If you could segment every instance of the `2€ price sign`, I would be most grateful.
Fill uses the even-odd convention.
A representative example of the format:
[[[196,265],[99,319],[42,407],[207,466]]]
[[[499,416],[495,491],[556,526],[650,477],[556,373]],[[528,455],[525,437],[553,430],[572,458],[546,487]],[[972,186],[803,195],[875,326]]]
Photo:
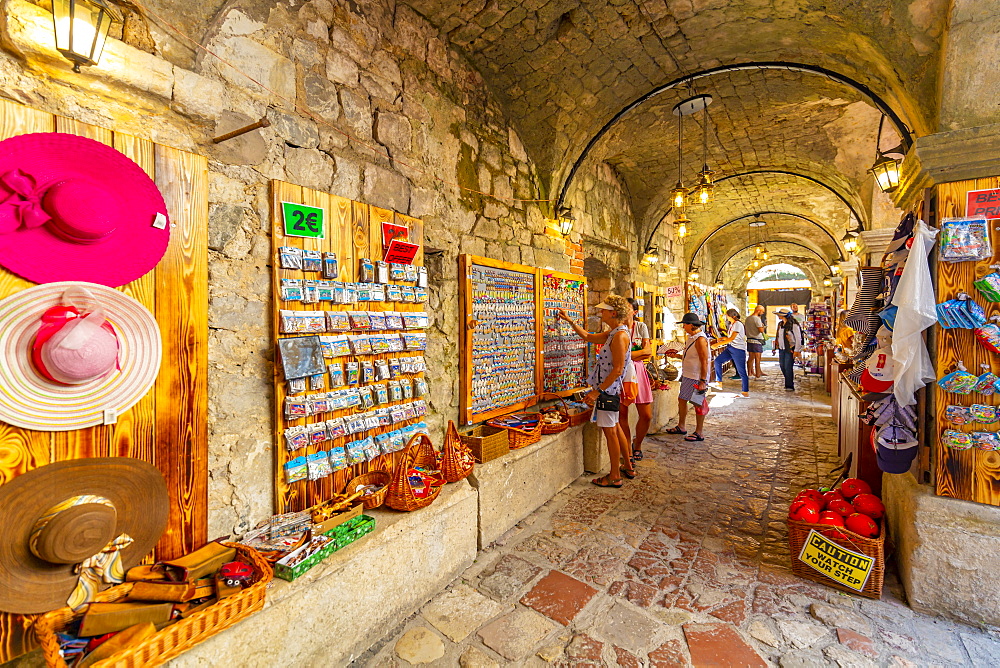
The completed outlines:
[[[862,591],[871,573],[874,563],[873,558],[844,548],[828,539],[815,530],[811,530],[798,558],[808,566],[839,583],[857,591]]]
[[[324,212],[322,208],[288,202],[281,202],[284,225],[284,236],[324,239]]]

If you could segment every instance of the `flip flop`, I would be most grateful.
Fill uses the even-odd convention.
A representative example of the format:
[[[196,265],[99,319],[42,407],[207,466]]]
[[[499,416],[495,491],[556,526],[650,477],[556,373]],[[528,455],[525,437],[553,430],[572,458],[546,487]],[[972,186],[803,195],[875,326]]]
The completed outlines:
[[[608,475],[606,475],[599,478],[591,480],[592,484],[599,487],[621,488],[623,485],[623,481],[619,478],[617,485],[610,479]]]
[[[686,435],[687,431],[680,428],[676,426],[675,427],[665,430],[664,433],[678,435]]]
[[[684,441],[703,441],[705,440],[703,436],[698,434],[697,432],[693,432],[685,437]]]

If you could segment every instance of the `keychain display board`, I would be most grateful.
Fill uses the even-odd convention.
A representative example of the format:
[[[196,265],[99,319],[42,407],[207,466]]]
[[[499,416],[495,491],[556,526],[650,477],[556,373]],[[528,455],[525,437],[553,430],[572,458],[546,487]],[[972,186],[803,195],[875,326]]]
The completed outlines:
[[[111,146],[135,161],[150,175],[166,201],[172,228],[167,252],[152,272],[118,289],[143,304],[156,318],[163,344],[162,361],[156,381],[150,391],[130,409],[118,415],[115,423],[71,431],[33,431],[0,423],[0,485],[27,471],[53,462],[94,457],[132,457],[154,464],[166,478],[170,499],[168,526],[155,550],[155,559],[175,559],[207,542],[208,443],[207,438],[207,359],[208,317],[207,261],[208,191],[206,158],[145,140],[0,100],[0,140],[34,132],[60,132],[84,136]],[[32,649],[36,642],[25,617],[0,613],[0,663]],[[0,299],[35,285],[0,268]]]
[[[541,320],[542,300],[539,270],[533,267],[467,255],[460,255],[460,299],[462,306],[461,380],[460,419],[465,426],[537,404],[541,390],[543,369],[541,352],[543,348]]]
[[[587,322],[587,289],[586,278],[579,275],[544,270],[540,270],[541,276],[543,319],[543,367],[542,388],[544,393],[565,397],[587,387],[588,366],[587,343],[576,334],[568,323],[557,318],[558,309],[563,309],[574,322]]]
[[[401,214],[280,181],[272,181],[272,223],[275,354],[275,467],[276,513],[300,511],[339,494],[353,477],[374,470],[393,471],[403,430],[412,430],[426,411],[426,378],[421,369],[426,341],[426,273],[423,269],[423,222]],[[403,264],[379,266],[388,240],[405,231],[405,241],[419,246],[407,272]],[[295,253],[286,249],[301,250],[309,261],[300,268],[284,268]],[[321,365],[311,377],[288,379],[285,367],[292,376],[315,364]],[[315,337],[319,337],[319,357],[310,356]],[[337,267],[328,264],[335,253]]]
[[[941,446],[940,435],[947,428],[966,432],[979,431],[997,431],[997,425],[968,424],[957,426],[950,424],[945,414],[948,404],[968,406],[974,403],[1000,407],[1000,394],[985,395],[977,393],[962,395],[946,392],[933,383],[930,387],[935,394],[935,432],[928,435],[936,464],[936,494],[991,505],[1000,505],[1000,452],[973,449],[957,450]],[[974,281],[995,270],[989,265],[1000,263],[1000,220],[991,220],[989,226],[993,255],[989,260],[957,262],[937,261],[937,304],[955,298],[959,292],[965,292],[984,308],[987,317],[1000,313],[1000,304],[988,302],[973,286]],[[936,324],[936,371],[938,379],[954,370],[960,360],[969,372],[978,375],[988,370],[1000,376],[1000,358],[977,342],[973,330],[957,328],[947,329]],[[1000,177],[942,184],[937,187],[937,219],[964,217],[968,191],[1000,187]]]

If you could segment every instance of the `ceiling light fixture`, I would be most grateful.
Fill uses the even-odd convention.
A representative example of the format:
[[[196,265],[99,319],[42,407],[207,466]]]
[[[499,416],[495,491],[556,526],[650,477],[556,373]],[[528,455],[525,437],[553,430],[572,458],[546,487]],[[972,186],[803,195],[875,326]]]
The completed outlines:
[[[649,266],[653,266],[659,262],[659,250],[656,246],[651,246],[646,249],[643,256],[642,263]]]
[[[122,21],[121,15],[105,0],[53,0],[52,6],[56,48],[65,57],[73,63],[73,71],[81,72],[81,65],[96,65],[100,60],[111,25]]]
[[[752,220],[748,223],[749,227],[763,227],[767,225],[766,221],[759,218],[757,218]]]
[[[703,144],[702,149],[703,165],[702,169],[699,173],[699,181],[694,190],[694,197],[697,202],[702,205],[708,204],[711,200],[714,188],[713,179],[715,172],[710,169],[707,163],[708,157],[708,132],[710,121],[707,105],[712,101],[710,100],[706,104],[703,110]]]
[[[697,95],[681,101],[673,107],[673,114],[678,117],[678,177],[677,184],[671,192],[672,205],[676,208],[682,208],[687,205],[689,192],[683,185],[683,117],[706,109],[713,99],[710,95]]]
[[[687,224],[691,222],[682,210],[681,212],[674,222],[676,226],[678,238],[684,238],[688,232]]]
[[[853,254],[858,250],[858,238],[861,231],[860,225],[856,224],[856,226],[853,230],[848,230],[840,240],[846,252]]]
[[[823,284],[825,287],[831,287],[832,285],[832,277],[828,276],[824,277]]]
[[[881,142],[881,136],[885,117],[883,114],[880,119],[876,147],[876,160],[872,167],[868,170],[873,174],[880,189],[885,193],[892,193],[899,186],[899,172],[903,154],[902,144],[884,152],[880,150]],[[901,155],[900,159],[889,158],[887,154]]]

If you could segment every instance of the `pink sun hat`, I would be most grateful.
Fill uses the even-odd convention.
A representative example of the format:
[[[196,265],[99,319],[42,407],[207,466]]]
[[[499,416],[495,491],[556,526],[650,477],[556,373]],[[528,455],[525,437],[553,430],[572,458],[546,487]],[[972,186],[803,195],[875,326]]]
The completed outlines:
[[[153,269],[166,252],[170,234],[165,201],[155,184],[140,166],[116,149],[88,138],[62,133],[36,133],[15,136],[0,142],[0,266],[34,283],[81,281],[118,287],[141,277]]]

